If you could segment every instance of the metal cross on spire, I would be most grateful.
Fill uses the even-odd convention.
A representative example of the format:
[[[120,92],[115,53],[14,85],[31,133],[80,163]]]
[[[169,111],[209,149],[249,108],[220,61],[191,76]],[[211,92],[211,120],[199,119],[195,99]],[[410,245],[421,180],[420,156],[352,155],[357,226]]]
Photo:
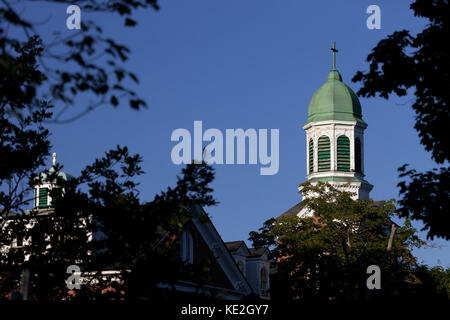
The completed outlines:
[[[331,49],[333,53],[333,61],[332,70],[336,70],[336,52],[338,52],[338,49],[337,51],[335,41],[333,41],[333,45]]]

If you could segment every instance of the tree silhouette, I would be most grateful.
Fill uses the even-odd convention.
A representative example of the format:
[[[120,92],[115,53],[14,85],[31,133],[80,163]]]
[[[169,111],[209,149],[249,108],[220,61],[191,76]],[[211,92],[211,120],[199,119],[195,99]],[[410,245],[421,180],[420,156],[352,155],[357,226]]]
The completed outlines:
[[[371,69],[367,72],[358,71],[352,80],[363,84],[357,94],[364,97],[373,97],[377,95],[387,99],[393,94],[400,96],[406,95],[408,89],[414,89],[415,99],[411,106],[415,112],[416,118],[415,128],[418,132],[422,144],[436,162],[443,166],[423,173],[419,173],[405,165],[399,168],[401,180],[398,185],[401,197],[398,210],[401,216],[422,220],[430,238],[439,237],[450,240],[450,210],[448,199],[450,192],[450,177],[448,163],[450,155],[449,137],[447,128],[450,116],[448,107],[449,99],[448,83],[449,73],[449,50],[444,40],[449,37],[448,27],[449,11],[448,0],[416,0],[410,7],[414,12],[414,16],[427,18],[430,22],[423,31],[414,36],[407,30],[396,31],[385,39],[381,40],[367,57]]]
[[[65,181],[58,175],[62,168],[58,163],[43,176],[44,163],[50,152],[49,132],[45,125],[50,121],[60,123],[71,121],[104,104],[116,107],[125,100],[132,109],[139,109],[147,104],[126,84],[139,81],[137,77],[123,66],[130,53],[130,49],[104,34],[102,28],[94,21],[82,20],[80,31],[63,38],[57,36],[49,42],[43,40],[34,24],[20,16],[16,5],[33,1],[4,1],[0,2],[0,249],[0,298],[6,298],[20,286],[20,276],[26,271],[31,275],[29,296],[36,299],[58,299],[155,298],[160,297],[159,282],[174,283],[190,270],[179,260],[177,235],[185,229],[191,217],[189,210],[193,205],[207,206],[216,204],[209,184],[214,178],[213,169],[205,164],[189,165],[183,169],[176,186],[161,193],[148,203],[141,200],[136,177],[142,174],[141,157],[130,153],[127,147],[118,146],[84,169],[78,177]],[[76,2],[83,12],[105,12],[123,17],[124,25],[130,28],[137,24],[132,15],[139,9],[158,8],[155,0],[85,0]],[[57,184],[64,192],[63,196],[58,198],[55,190],[51,190],[51,196],[58,199],[48,210],[26,210],[34,199],[33,186],[45,181]],[[73,292],[66,288],[67,267],[73,264],[80,266],[87,282],[80,290]],[[80,108],[76,117],[63,118],[68,109],[75,106],[82,95],[88,95],[93,102]],[[105,270],[114,271],[115,281],[101,273]],[[25,241],[23,246],[10,247],[18,239]],[[64,0],[46,1],[67,4]]]
[[[408,220],[401,226],[392,227],[395,208],[392,201],[353,200],[351,193],[339,190],[328,184],[320,182],[315,186],[307,182],[302,185],[302,192],[315,194],[315,196],[306,198],[302,202],[314,216],[301,218],[295,215],[290,215],[268,220],[258,232],[251,232],[249,240],[256,246],[271,246],[274,260],[274,271],[271,278],[271,296],[275,301],[298,300],[303,302],[358,301],[369,299],[395,298],[399,288],[406,284],[409,289],[417,284],[414,280],[414,270],[417,265],[412,249],[423,244]],[[366,270],[369,265],[377,265],[381,268],[382,276],[381,291],[374,297],[367,291],[366,282],[368,277]],[[391,237],[391,228],[394,232]]]
[[[124,64],[129,57],[131,50],[105,33],[100,25],[93,20],[88,20],[83,16],[80,30],[73,31],[68,35],[63,36],[56,34],[52,39],[44,41],[40,34],[37,24],[22,17],[20,13],[20,5],[34,2],[30,0],[16,1],[2,0],[0,4],[0,78],[1,84],[0,93],[4,101],[11,102],[10,107],[17,113],[30,106],[32,101],[44,98],[38,89],[43,86],[45,96],[58,104],[52,121],[59,123],[71,122],[92,110],[106,104],[116,107],[125,100],[132,109],[139,109],[146,106],[146,102],[131,89],[129,82],[139,83],[137,76],[125,68]],[[76,1],[82,12],[99,13],[106,13],[123,18],[124,27],[133,28],[137,23],[133,16],[137,10],[151,8],[158,11],[159,7],[156,0],[117,0],[111,1],[95,0]],[[39,72],[36,68],[29,74],[17,64],[15,50],[26,46],[31,39],[41,44],[35,48],[40,51],[35,56],[39,63]],[[75,105],[80,109],[74,117],[64,117],[65,112]],[[78,98],[85,95],[93,101],[83,106]],[[48,3],[68,5],[66,1],[49,0]],[[27,85],[21,80],[26,75]]]

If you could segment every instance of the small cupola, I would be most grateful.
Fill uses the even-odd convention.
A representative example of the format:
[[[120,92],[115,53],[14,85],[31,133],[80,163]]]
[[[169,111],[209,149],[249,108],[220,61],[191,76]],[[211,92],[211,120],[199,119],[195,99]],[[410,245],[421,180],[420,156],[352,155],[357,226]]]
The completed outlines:
[[[45,209],[53,207],[58,199],[63,196],[64,192],[64,188],[60,182],[69,181],[75,178],[71,175],[61,171],[57,171],[55,174],[56,168],[56,153],[53,153],[52,158],[52,167],[48,170],[40,174],[38,183],[34,187],[34,209]]]

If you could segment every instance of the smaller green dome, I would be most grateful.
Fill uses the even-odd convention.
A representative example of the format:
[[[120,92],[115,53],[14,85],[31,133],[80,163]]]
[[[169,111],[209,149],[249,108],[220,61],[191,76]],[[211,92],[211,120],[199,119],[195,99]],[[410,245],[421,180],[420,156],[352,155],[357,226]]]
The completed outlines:
[[[55,181],[48,181],[50,176],[54,175],[55,171],[56,170],[52,167],[46,172],[42,172],[40,175],[41,180],[45,182],[57,182]],[[62,181],[70,181],[74,179],[75,178],[71,175],[67,173],[60,171],[59,170],[56,174],[56,176],[62,179]]]
[[[358,98],[351,88],[342,82],[342,77],[336,69],[332,69],[328,75],[326,81],[314,94],[310,101],[308,109],[308,118],[306,123],[329,120],[336,120],[357,121],[363,123],[362,117],[361,106]]]
[[[56,157],[56,153],[53,153],[52,158],[53,156],[53,160],[52,162],[53,166],[48,170],[39,174],[39,178],[35,179],[38,181],[56,183],[54,182],[58,182],[56,180],[60,179],[63,181],[67,182],[72,180],[75,179],[73,176],[67,173],[60,171],[56,172],[56,175],[55,173]],[[53,178],[52,180],[54,181],[49,181],[51,176]]]

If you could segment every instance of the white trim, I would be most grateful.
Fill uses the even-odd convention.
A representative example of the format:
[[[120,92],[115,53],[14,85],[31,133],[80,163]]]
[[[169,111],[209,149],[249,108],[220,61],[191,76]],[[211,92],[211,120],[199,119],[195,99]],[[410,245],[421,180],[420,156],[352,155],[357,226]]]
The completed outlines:
[[[320,126],[332,124],[339,124],[359,127],[363,129],[367,128],[368,124],[362,123],[358,121],[336,120],[322,120],[324,121],[310,122],[308,123],[302,126],[302,127],[305,131],[315,126]]]
[[[330,120],[325,121],[311,122],[306,124],[302,127],[306,132],[306,154],[307,162],[306,169],[307,173],[306,177],[308,181],[315,178],[335,177],[348,178],[356,178],[362,181],[352,181],[349,189],[357,193],[357,198],[363,199],[367,199],[373,186],[364,180],[364,130],[367,128],[367,124],[356,121]],[[337,171],[337,138],[343,135],[347,136],[350,141],[350,171]],[[327,136],[330,140],[330,170],[318,172],[318,139],[323,136]],[[356,172],[355,153],[355,144],[356,138],[359,138],[361,143],[361,172]],[[313,149],[314,154],[313,157],[314,162],[312,174],[309,171],[309,142],[312,138],[314,146]],[[340,189],[345,182],[329,182]]]

